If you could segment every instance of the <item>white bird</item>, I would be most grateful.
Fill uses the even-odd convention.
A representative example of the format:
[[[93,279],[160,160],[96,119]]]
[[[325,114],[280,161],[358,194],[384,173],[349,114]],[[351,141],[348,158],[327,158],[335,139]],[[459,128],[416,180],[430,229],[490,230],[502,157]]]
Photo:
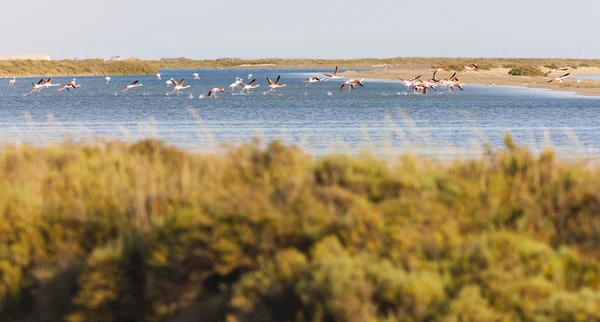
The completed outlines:
[[[13,75],[13,79],[9,81],[9,87],[14,87],[16,81],[16,77],[14,76]]]
[[[269,90],[265,93],[268,93],[276,91],[276,88],[281,88],[287,86],[285,85],[287,84],[279,85],[281,78],[281,77],[279,74],[278,76],[275,82],[274,82],[268,77],[266,77],[266,78],[269,83]]]
[[[132,88],[137,87],[143,86],[143,84],[138,84],[139,81],[137,80],[135,81],[129,85],[127,85],[125,89],[121,91],[124,93],[128,91],[128,90]]]
[[[397,77],[397,79],[401,81],[401,82],[405,87],[409,87],[413,85],[417,79],[418,79],[422,76],[420,75],[419,75],[407,80]]]
[[[563,75],[562,76],[556,77],[548,81],[548,83],[557,82],[562,83],[564,79],[565,79],[571,74],[569,73]]]
[[[562,72],[564,72],[568,70],[570,68],[566,67],[561,67],[557,68],[554,68],[544,74],[547,76],[553,73]]]
[[[364,80],[360,79],[362,80],[349,80],[343,83],[342,84],[339,90],[340,91],[341,91],[349,84],[348,91],[350,91],[350,89],[355,90],[355,86],[358,85],[362,87],[364,87],[364,86],[362,82]]]
[[[161,74],[159,73],[157,73],[156,76],[158,80],[161,80]]]
[[[213,88],[213,89],[209,91],[207,97],[217,98],[216,93],[218,92],[222,92],[226,91],[222,88]]]
[[[478,68],[478,66],[477,65],[473,63],[473,64],[468,65],[463,67],[464,70],[467,71],[472,71]]]
[[[68,91],[70,91],[70,89],[77,89],[75,88],[82,86],[80,85],[76,85],[76,80],[74,77],[73,80],[69,83],[63,87],[59,89],[58,90],[58,91],[62,91],[66,89]]]
[[[337,65],[333,74],[323,74],[329,78],[325,79],[326,80],[342,79],[344,77],[338,76],[339,68]]]
[[[111,79],[111,77],[107,76],[105,77],[106,83],[106,84],[110,84],[109,83]]]
[[[43,87],[46,88],[57,86],[60,86],[60,84],[53,84],[52,82],[52,78],[47,79],[43,84]]]
[[[189,85],[184,87],[183,85],[185,81],[183,77],[180,82],[176,82],[175,80],[171,78],[171,80],[175,86],[174,85],[174,90],[170,92],[172,93],[176,92],[176,94],[179,94],[179,91],[186,89],[190,87]]]
[[[306,87],[312,83],[319,82],[322,80],[318,77],[316,76],[311,78],[310,78],[305,81],[302,81],[306,83],[305,87]]]
[[[252,92],[249,90],[256,88],[260,86],[259,84],[258,84],[254,86],[252,85],[255,83],[256,79],[252,79],[249,84],[245,84],[242,82],[241,81],[241,86],[243,86],[242,91],[241,89],[240,94],[243,93],[244,90],[246,90],[247,94],[250,94]]]
[[[254,74],[248,74],[248,80],[252,79],[253,75]]]
[[[171,80],[167,80],[166,83],[166,87],[170,87],[170,84],[171,86],[174,82]]]
[[[239,77],[236,77],[236,81],[229,86],[229,89],[230,87],[233,92],[234,90],[234,89],[241,85],[242,85],[243,79]]]
[[[454,73],[451,78],[450,77],[447,81],[449,82],[449,92],[453,94],[454,92],[454,87],[458,87],[462,92],[463,90],[462,84],[463,86],[464,84],[459,81],[457,77],[456,79],[456,73]]]
[[[434,87],[438,84],[435,80],[431,79],[426,81],[427,82],[420,81],[414,85],[413,86],[413,93],[416,94],[420,93],[425,94],[427,93],[428,89],[432,89],[436,91],[438,90]]]
[[[35,92],[40,93],[41,89],[45,88],[44,85],[44,79],[42,78],[41,80],[36,83],[32,83],[33,87],[32,91],[27,94],[28,95]]]
[[[195,80],[199,80],[200,78],[199,79],[199,74],[198,73],[194,73],[193,75],[193,79]]]

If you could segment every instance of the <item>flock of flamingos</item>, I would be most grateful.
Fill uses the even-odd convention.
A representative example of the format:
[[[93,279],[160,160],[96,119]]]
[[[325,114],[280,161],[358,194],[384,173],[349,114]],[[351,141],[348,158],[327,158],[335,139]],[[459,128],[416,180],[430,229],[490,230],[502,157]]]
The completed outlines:
[[[412,88],[414,94],[427,94],[428,90],[432,90],[437,91],[437,86],[447,87],[450,93],[454,93],[454,87],[463,91],[463,85],[456,76],[456,71],[449,77],[442,79],[437,78],[438,73],[449,70],[445,68],[441,67],[434,70],[432,77],[425,81],[421,80],[421,75],[416,76],[409,79],[398,78],[401,83],[407,88]],[[261,86],[256,81],[252,74],[248,74],[248,81],[247,85],[242,78],[238,77],[229,87],[233,93],[238,87],[242,88],[239,94],[245,93],[250,94],[251,90]],[[339,75],[339,67],[336,67],[332,74],[322,74],[326,77],[315,76],[303,81],[306,87],[313,83],[341,79],[345,78]],[[33,89],[25,95],[36,93],[41,93],[41,90],[53,87],[58,87],[62,85],[52,83],[52,78],[45,79],[41,78],[37,83],[32,83]],[[172,78],[166,81],[167,87],[174,86],[173,90],[169,93],[174,93],[178,94],[191,86],[184,86],[185,81],[184,77],[178,82]],[[355,90],[357,86],[364,87],[363,83],[364,79],[350,79],[341,83],[339,91],[346,89]],[[266,76],[269,90],[262,94],[266,94],[277,91],[275,89],[286,87],[286,84],[281,84],[281,77],[279,74],[275,81]],[[82,86],[76,83],[76,79],[74,77],[71,82],[58,89],[58,91],[68,90],[66,91],[74,90]],[[224,88],[216,87],[209,91],[206,97],[216,98],[218,92],[225,92]],[[134,88],[143,86],[138,79],[125,87],[122,91],[124,93]],[[561,76],[553,78],[547,82],[561,82],[571,74],[567,73]],[[471,64],[462,68],[466,71],[473,71],[479,67],[475,64]],[[8,82],[10,87],[14,87],[16,82],[16,76]],[[111,76],[104,77],[107,85],[111,82]],[[194,81],[199,79],[198,73],[193,73]],[[550,72],[564,71],[566,69],[555,69]],[[161,81],[161,74],[156,74],[157,79]]]

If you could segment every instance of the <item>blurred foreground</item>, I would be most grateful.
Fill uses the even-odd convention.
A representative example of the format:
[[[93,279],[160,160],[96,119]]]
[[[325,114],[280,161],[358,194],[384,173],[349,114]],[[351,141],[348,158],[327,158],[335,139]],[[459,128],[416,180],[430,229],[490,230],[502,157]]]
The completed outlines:
[[[238,147],[217,155],[187,153],[150,139],[133,144],[113,142],[83,145],[67,143],[48,147],[7,147],[0,155],[0,321],[458,321],[590,321],[600,319],[600,177],[597,166],[575,160],[563,161],[551,152],[535,155],[514,145],[508,136],[505,150],[469,160],[439,162],[409,155],[389,163],[368,155],[353,156],[335,155],[315,158],[295,148],[273,143],[262,149],[259,144]]]

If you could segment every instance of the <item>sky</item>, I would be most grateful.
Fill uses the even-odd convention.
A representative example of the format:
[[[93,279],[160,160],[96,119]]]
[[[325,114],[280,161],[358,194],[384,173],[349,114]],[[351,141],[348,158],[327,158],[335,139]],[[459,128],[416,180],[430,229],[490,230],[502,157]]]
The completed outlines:
[[[513,57],[600,58],[600,44],[597,40],[597,33],[600,29],[596,23],[600,9],[600,0],[565,1],[561,0],[431,0],[427,1],[375,0],[305,0],[301,1],[231,0],[144,0],[60,1],[34,0],[22,1],[4,0],[0,12],[1,43],[0,55],[45,54],[53,59],[76,58],[107,58],[115,56],[149,59],[184,57],[195,59],[238,58],[321,58],[325,59],[405,57],[410,56],[457,57]]]

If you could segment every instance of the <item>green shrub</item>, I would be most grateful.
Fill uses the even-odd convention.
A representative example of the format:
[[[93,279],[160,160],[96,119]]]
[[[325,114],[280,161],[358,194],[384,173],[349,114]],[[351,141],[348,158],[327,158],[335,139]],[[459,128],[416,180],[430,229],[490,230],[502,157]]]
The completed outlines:
[[[575,160],[565,161],[550,151],[534,154],[515,144],[507,135],[505,151],[492,152],[484,158],[440,162],[416,156],[404,156],[388,163],[369,155],[332,155],[316,158],[277,142],[262,146],[259,142],[231,149],[223,154],[199,154],[184,152],[152,139],[134,143],[104,142],[35,147],[5,147],[0,154],[0,319],[4,321],[115,321],[417,321],[597,321],[600,278],[600,174],[596,165]]]

